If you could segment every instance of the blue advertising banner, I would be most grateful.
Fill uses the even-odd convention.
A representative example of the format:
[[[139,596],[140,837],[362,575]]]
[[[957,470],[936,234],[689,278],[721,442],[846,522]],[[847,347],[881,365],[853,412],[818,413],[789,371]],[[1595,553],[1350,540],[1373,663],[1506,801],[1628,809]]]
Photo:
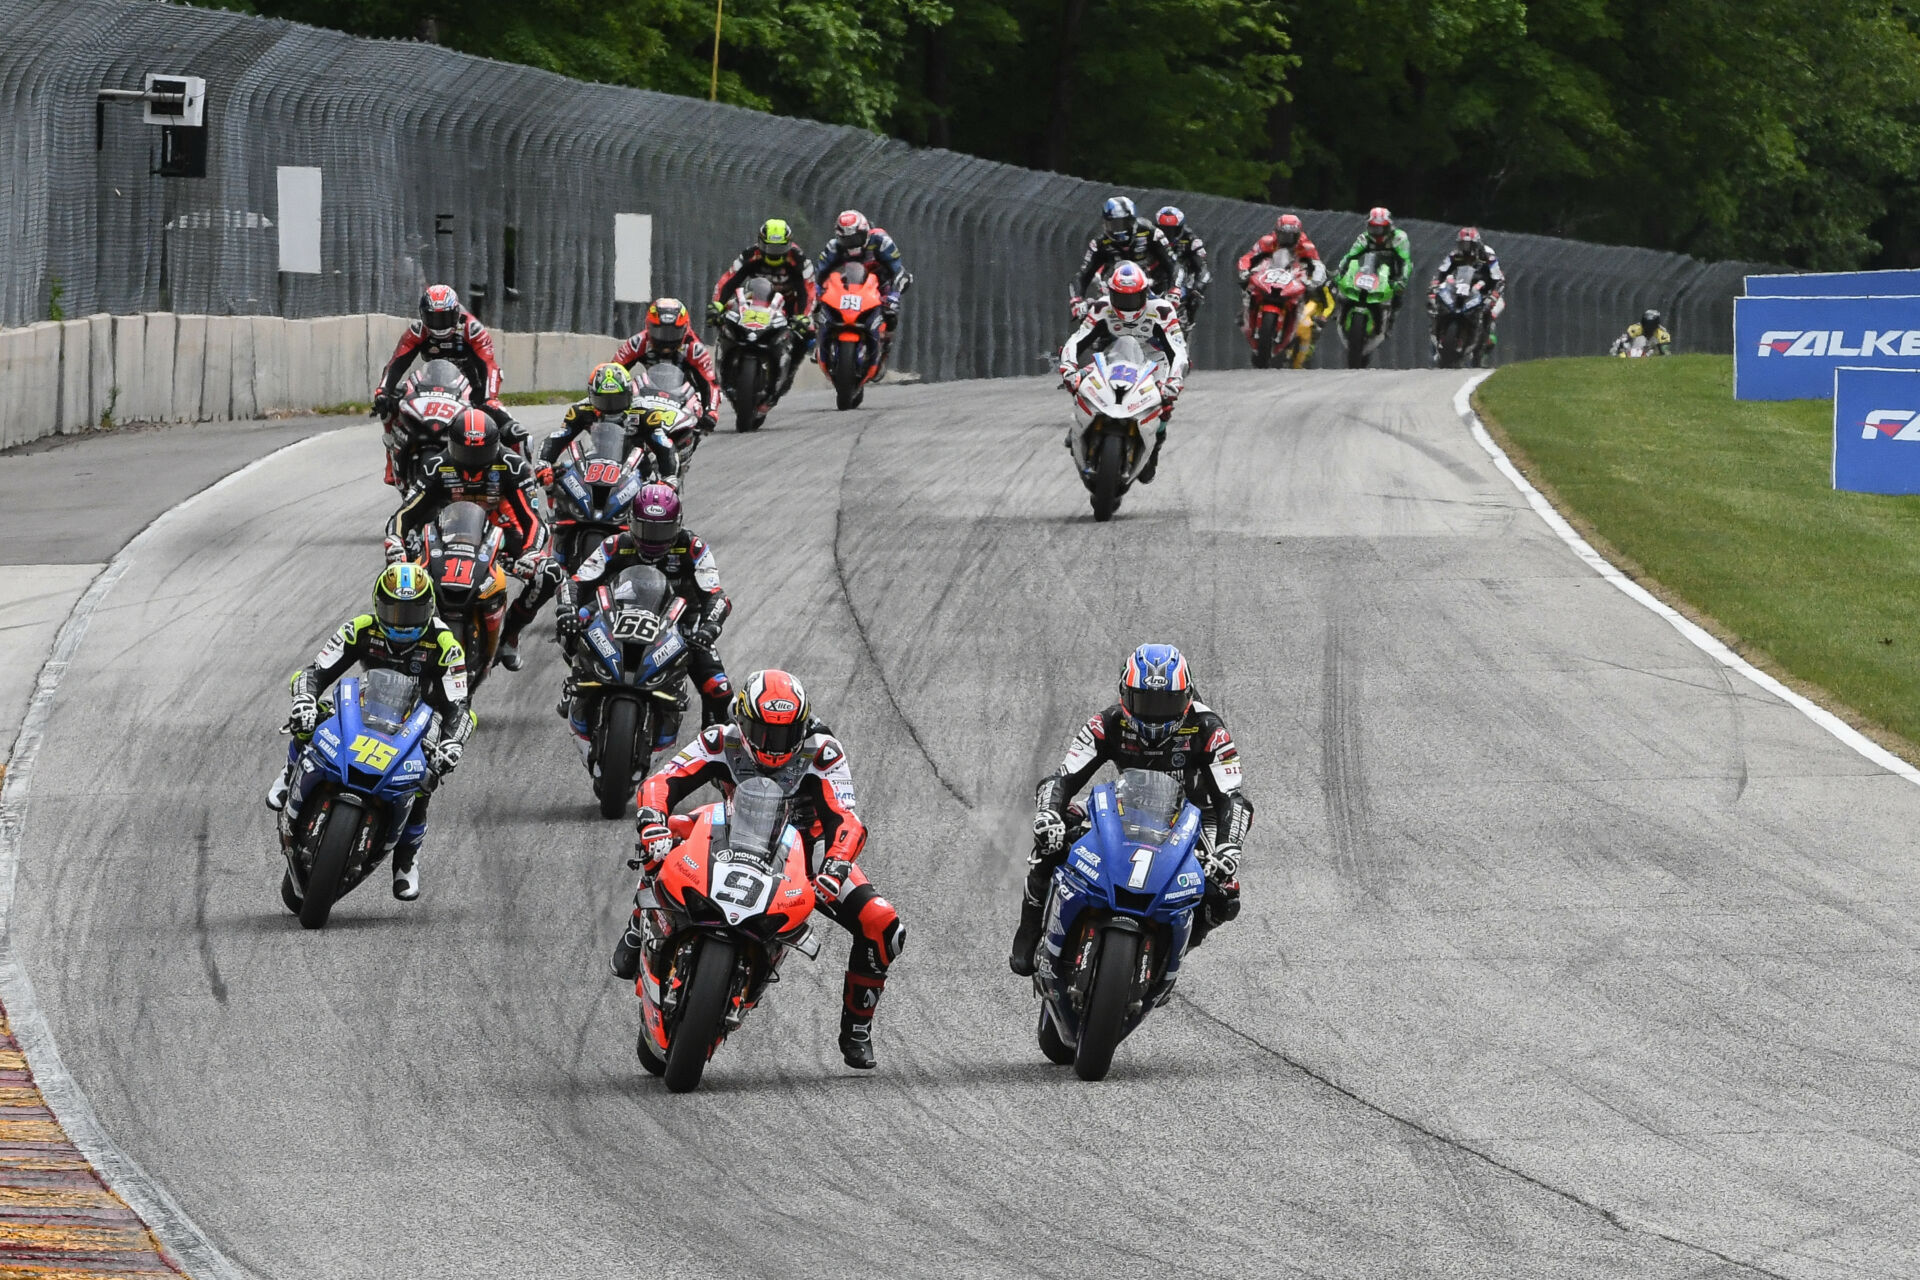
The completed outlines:
[[[1920,494],[1920,370],[1841,367],[1834,373],[1834,434],[1832,482],[1835,489],[1867,493],[1902,495]]]
[[[1920,295],[1879,298],[1842,297],[1739,298],[1734,300],[1734,396],[1736,400],[1824,399],[1832,394],[1834,370],[1843,365],[1871,364],[1876,367],[1920,369]]]
[[[1807,273],[1745,276],[1745,295],[1751,297],[1842,296],[1868,297],[1920,295],[1920,269],[1889,269],[1863,272]]]

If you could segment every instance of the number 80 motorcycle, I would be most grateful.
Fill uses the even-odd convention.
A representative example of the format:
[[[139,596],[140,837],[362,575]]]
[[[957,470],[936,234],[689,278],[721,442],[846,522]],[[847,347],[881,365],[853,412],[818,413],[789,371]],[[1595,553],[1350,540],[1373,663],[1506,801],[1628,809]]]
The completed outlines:
[[[639,895],[643,941],[636,990],[643,1007],[637,1050],[642,1066],[677,1094],[696,1089],[709,1058],[779,978],[779,966],[789,950],[815,958],[819,948],[808,921],[816,905],[804,842],[786,819],[786,801],[777,782],[756,776],[739,784],[731,800],[668,819],[677,841],[650,884]]]

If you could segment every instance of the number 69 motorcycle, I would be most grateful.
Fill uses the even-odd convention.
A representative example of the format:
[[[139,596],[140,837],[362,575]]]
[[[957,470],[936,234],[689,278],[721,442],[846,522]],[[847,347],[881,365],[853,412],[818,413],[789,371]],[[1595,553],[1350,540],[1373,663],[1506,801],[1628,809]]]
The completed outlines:
[[[1179,782],[1167,774],[1128,769],[1117,782],[1095,787],[1089,803],[1089,828],[1054,875],[1045,909],[1043,943],[1036,955],[1035,989],[1043,1000],[1038,1029],[1038,1045],[1052,1062],[1073,1065],[1079,1078],[1094,1082],[1106,1076],[1118,1044],[1171,996],[1191,931],[1193,914],[1204,896],[1205,877],[1194,850],[1202,819],[1198,809],[1185,801]]]
[[[643,1013],[636,1051],[643,1067],[677,1094],[696,1089],[709,1058],[778,980],[780,964],[789,950],[814,958],[819,948],[808,921],[816,905],[804,843],[786,819],[786,802],[777,782],[756,776],[739,784],[731,800],[668,819],[678,842],[638,901],[642,919],[642,962],[635,982]]]

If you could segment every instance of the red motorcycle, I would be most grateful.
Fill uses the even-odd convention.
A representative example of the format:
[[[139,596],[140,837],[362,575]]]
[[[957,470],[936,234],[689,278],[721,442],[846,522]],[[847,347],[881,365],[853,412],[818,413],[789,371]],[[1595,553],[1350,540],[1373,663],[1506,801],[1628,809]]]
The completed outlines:
[[[451,361],[437,360],[429,362],[399,385],[396,406],[384,421],[387,462],[385,482],[405,492],[421,479],[421,465],[444,446],[448,428],[456,416],[472,404],[472,387],[466,378]]]
[[[462,501],[449,504],[424,531],[419,557],[434,584],[437,615],[453,630],[465,651],[470,692],[477,690],[494,663],[510,598],[502,551],[504,533],[491,523],[484,509],[474,503]]]
[[[1306,313],[1307,275],[1299,263],[1275,261],[1254,271],[1247,282],[1248,300],[1243,330],[1253,351],[1253,365],[1257,368],[1273,367],[1276,357],[1298,369],[1312,348],[1312,320]]]
[[[816,339],[816,359],[835,388],[837,408],[843,411],[858,406],[863,398],[865,385],[880,375],[884,366],[886,347],[886,323],[882,309],[885,298],[878,282],[862,263],[850,262],[830,274],[820,290],[818,309],[821,321]]]

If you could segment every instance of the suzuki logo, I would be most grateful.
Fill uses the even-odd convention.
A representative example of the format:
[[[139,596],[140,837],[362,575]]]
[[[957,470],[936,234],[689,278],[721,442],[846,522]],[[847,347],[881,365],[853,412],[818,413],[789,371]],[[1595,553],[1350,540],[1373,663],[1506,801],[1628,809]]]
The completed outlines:
[[[1920,412],[1905,410],[1883,410],[1870,411],[1862,424],[1862,440],[1875,439],[1883,435],[1897,441],[1920,442]]]
[[[1777,355],[1789,357],[1849,356],[1920,357],[1920,330],[1864,331],[1857,345],[1848,346],[1844,330],[1823,331],[1767,331],[1760,336],[1755,355],[1762,358]]]

